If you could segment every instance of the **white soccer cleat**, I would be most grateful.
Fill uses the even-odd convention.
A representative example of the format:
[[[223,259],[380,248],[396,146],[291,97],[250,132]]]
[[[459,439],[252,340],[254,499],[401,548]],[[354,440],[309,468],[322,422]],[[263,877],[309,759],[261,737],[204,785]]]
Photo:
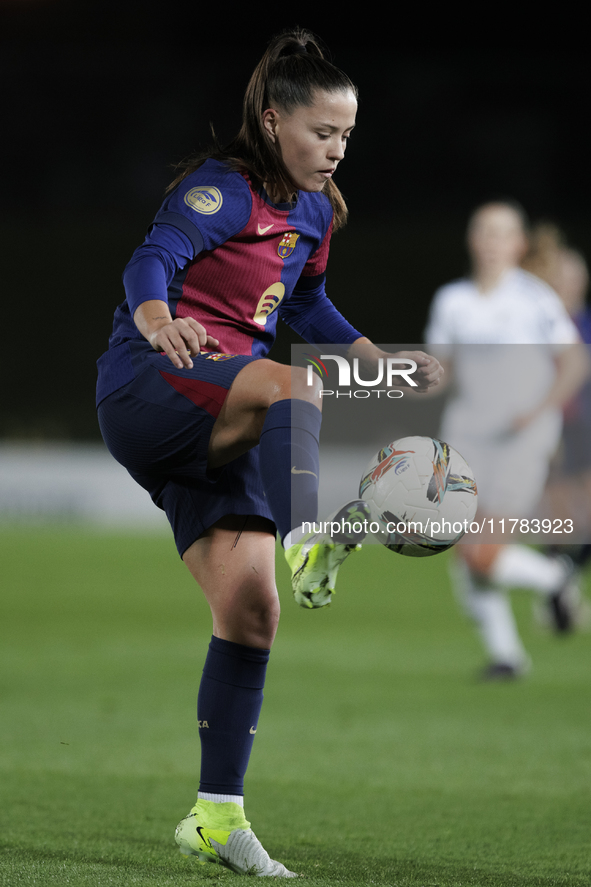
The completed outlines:
[[[217,804],[207,801],[198,801],[191,813],[180,822],[176,829],[175,838],[181,853],[187,856],[196,856],[203,865],[208,862],[220,864],[239,874],[255,875],[261,877],[277,877],[292,878],[297,877],[296,873],[290,871],[281,863],[270,858],[245,819],[242,809],[238,805],[229,803]],[[237,809],[230,810],[231,816],[224,815],[228,807]]]

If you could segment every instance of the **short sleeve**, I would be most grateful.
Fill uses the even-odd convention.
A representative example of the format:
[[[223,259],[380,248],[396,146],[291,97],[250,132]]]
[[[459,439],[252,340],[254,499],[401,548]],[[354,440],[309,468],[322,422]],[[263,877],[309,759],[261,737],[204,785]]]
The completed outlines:
[[[581,340],[577,327],[570,317],[558,295],[552,290],[548,290],[543,301],[543,305],[545,333],[547,343],[560,346],[573,344]]]
[[[431,345],[451,345],[454,341],[454,332],[452,320],[452,313],[448,294],[444,288],[436,292],[432,302],[424,335],[425,343]]]

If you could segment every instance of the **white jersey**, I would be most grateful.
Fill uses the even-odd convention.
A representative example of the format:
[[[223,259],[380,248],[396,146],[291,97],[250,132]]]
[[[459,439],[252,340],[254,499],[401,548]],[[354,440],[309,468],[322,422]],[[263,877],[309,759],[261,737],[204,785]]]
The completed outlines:
[[[471,280],[461,280],[439,288],[434,298],[425,337],[428,344],[447,346],[441,356],[452,359],[456,392],[444,413],[441,436],[460,451],[475,471],[481,504],[492,513],[516,512],[514,516],[523,517],[534,506],[542,491],[548,464],[558,442],[561,428],[561,415],[558,409],[546,410],[522,432],[513,431],[515,419],[528,412],[543,400],[555,377],[555,356],[565,347],[580,340],[577,331],[556,293],[542,281],[522,269],[513,269],[505,274],[497,286],[483,295]]]
[[[427,344],[531,344],[566,345],[579,341],[577,330],[556,293],[541,280],[517,267],[506,273],[496,287],[483,295],[471,280],[463,279],[442,287],[435,293],[425,336]]]

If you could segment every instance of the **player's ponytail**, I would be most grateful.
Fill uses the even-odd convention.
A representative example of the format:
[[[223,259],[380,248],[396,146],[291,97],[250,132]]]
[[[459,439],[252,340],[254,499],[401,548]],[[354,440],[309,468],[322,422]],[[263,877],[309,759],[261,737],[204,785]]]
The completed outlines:
[[[235,139],[224,149],[218,145],[206,155],[202,155],[186,165],[185,170],[172,184],[169,190],[175,187],[182,178],[194,170],[209,156],[246,169],[258,187],[265,183],[269,188],[289,199],[297,190],[275,144],[269,138],[261,119],[266,108],[275,107],[290,115],[297,107],[313,105],[315,91],[352,93],[357,97],[357,89],[346,74],[326,59],[318,39],[308,31],[297,28],[278,35],[271,40],[266,51],[252,74],[244,96],[242,126]],[[323,189],[333,208],[335,229],[344,225],[347,215],[346,204],[336,184],[330,178]]]

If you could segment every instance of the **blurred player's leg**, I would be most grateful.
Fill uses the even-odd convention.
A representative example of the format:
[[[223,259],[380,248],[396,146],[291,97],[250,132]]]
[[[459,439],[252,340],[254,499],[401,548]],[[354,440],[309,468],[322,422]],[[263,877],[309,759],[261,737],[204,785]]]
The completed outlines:
[[[529,669],[529,659],[519,636],[516,623],[507,594],[503,590],[488,583],[476,580],[466,563],[457,557],[452,563],[451,568],[453,586],[460,603],[467,614],[475,623],[489,658],[489,663],[483,673],[483,677],[492,679],[517,677]]]
[[[523,545],[502,545],[485,543],[476,545],[464,545],[460,552],[476,581],[484,581],[507,590],[513,588],[529,589],[540,596],[546,605],[549,617],[557,632],[571,631],[577,621],[577,609],[580,598],[574,577],[572,561],[565,557],[554,558]]]
[[[459,550],[461,557],[456,559],[452,566],[452,580],[457,594],[465,610],[475,622],[490,660],[483,676],[490,678],[514,677],[524,673],[529,668],[529,659],[522,644],[507,593],[512,588],[530,589],[543,600],[548,618],[556,631],[563,633],[572,630],[577,621],[580,596],[570,559],[562,557],[550,557],[524,545],[506,545],[481,544],[462,546]]]
[[[577,622],[577,609],[580,597],[574,576],[573,562],[567,557],[553,558],[526,546],[520,545],[499,546],[499,552],[491,567],[490,578],[494,583],[505,588],[516,587],[530,589],[542,597],[547,605],[550,618],[556,631],[561,632],[571,631]]]

